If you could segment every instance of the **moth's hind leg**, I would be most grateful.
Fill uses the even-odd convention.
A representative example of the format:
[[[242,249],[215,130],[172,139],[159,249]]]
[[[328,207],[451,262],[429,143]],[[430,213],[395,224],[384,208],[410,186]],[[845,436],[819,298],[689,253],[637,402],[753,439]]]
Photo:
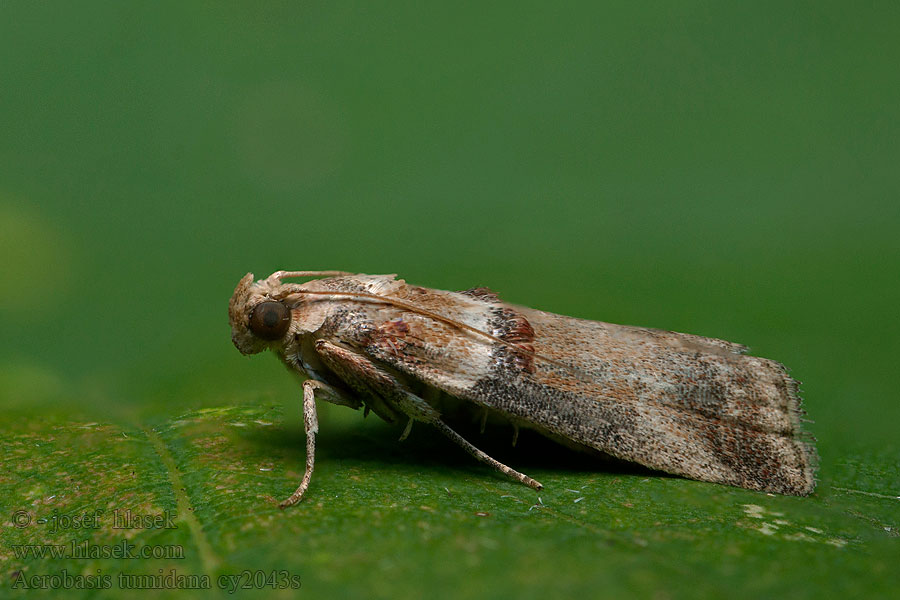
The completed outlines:
[[[393,375],[381,368],[367,357],[324,340],[317,340],[315,348],[326,365],[341,376],[350,386],[359,391],[371,393],[380,397],[393,409],[408,416],[411,420],[424,422],[432,425],[478,460],[490,466],[511,478],[537,490],[543,487],[539,482],[501,463],[477,448],[443,422],[440,413],[425,400],[408,391],[404,385]],[[408,433],[409,425],[403,436]]]
[[[536,490],[540,490],[543,488],[542,484],[530,477],[513,469],[494,459],[470,443],[439,419],[431,423],[436,427],[446,436],[456,443],[478,460],[500,471],[509,477],[518,481]]]

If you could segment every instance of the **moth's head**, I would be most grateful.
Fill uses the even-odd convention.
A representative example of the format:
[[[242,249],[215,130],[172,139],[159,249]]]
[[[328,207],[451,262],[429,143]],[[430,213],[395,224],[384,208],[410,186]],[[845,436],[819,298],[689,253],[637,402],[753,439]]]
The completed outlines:
[[[243,354],[254,354],[266,349],[271,343],[283,340],[289,332],[292,318],[292,311],[289,306],[274,296],[272,283],[267,280],[255,282],[253,273],[248,273],[239,282],[229,303],[229,316],[232,333],[232,340],[237,349]]]

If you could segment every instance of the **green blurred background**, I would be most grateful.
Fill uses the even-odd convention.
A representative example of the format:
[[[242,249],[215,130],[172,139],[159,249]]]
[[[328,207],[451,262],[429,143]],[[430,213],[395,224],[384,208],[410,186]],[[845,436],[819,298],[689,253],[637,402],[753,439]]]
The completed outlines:
[[[238,279],[250,269],[261,277],[277,269],[337,269],[396,274],[418,284],[449,290],[488,285],[509,301],[586,318],[684,331],[739,341],[790,366],[802,385],[826,471],[845,451],[897,447],[897,358],[900,352],[900,202],[900,4],[755,2],[452,3],[172,2],[4,2],[0,11],[0,244],[3,256],[0,379],[3,408],[16,419],[52,415],[129,421],[174,416],[189,408],[226,405],[270,396],[299,411],[299,387],[273,358],[245,359],[231,346],[225,306]]]

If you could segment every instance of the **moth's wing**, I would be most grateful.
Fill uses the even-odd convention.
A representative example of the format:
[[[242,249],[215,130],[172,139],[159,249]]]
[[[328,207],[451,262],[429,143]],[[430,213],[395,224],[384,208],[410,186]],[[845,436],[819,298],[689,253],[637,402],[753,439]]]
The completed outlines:
[[[816,455],[812,445],[800,426],[801,409],[796,383],[778,361],[744,355],[745,347],[711,338],[574,319],[522,308],[521,312],[535,328],[535,351],[576,368],[588,377],[572,377],[557,369],[536,363],[535,383],[506,385],[507,394],[519,389],[540,390],[556,385],[573,391],[565,396],[594,416],[589,425],[576,418],[564,426],[579,440],[613,440],[613,454],[661,470],[703,480],[780,493],[805,495],[813,492]]]
[[[779,362],[741,354],[745,347],[712,338],[577,319],[501,303],[495,298],[424,289],[408,300],[509,342],[504,344],[408,311],[400,319],[380,324],[367,338],[363,351],[373,358],[410,377],[454,396],[477,403],[608,454],[666,472],[702,480],[779,493],[804,495],[813,492],[815,450],[801,432],[797,385]]]

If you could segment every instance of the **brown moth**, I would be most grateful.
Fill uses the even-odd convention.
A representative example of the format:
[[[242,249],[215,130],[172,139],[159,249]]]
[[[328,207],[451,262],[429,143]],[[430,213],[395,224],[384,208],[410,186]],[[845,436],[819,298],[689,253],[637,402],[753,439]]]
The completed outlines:
[[[537,431],[573,447],[591,450],[688,478],[783,494],[808,495],[815,489],[813,440],[802,432],[797,384],[778,361],[745,355],[746,347],[722,340],[686,334],[572,318],[505,303],[486,287],[454,292],[412,286],[393,275],[369,275],[330,271],[277,272],[258,282],[250,272],[240,280],[228,305],[233,344],[245,355],[272,349],[289,368],[309,377],[303,384],[303,410],[307,441],[306,471],[298,488],[281,506],[296,504],[307,490],[313,470],[317,423],[315,399],[372,412],[390,422],[407,419],[403,440],[415,420],[430,424],[481,461],[535,489],[543,488],[539,482],[489,457],[449,427],[441,416],[451,407],[468,407]],[[282,278],[319,277],[301,284],[283,283]]]

